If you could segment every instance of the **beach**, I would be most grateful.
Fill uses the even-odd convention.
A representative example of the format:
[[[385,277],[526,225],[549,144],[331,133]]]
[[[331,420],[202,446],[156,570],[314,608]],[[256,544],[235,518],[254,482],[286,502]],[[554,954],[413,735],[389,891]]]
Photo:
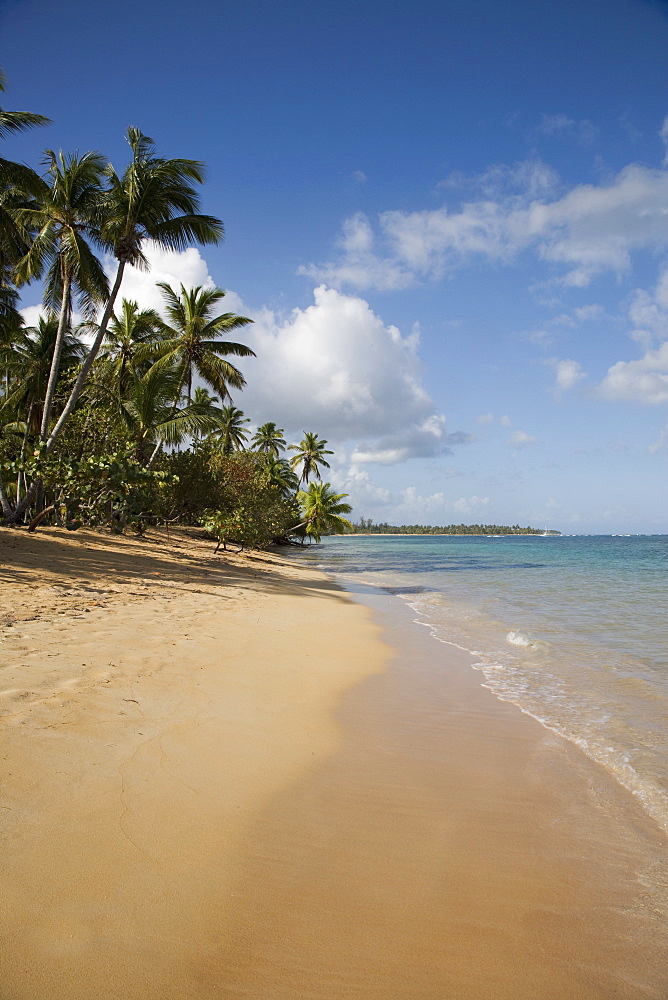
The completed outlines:
[[[4,1000],[183,1000],[187,998],[355,1000],[558,1000],[664,1000],[668,989],[664,883],[665,835],[628,792],[574,746],[483,687],[467,653],[440,643],[448,664],[446,683],[434,684],[430,635],[408,635],[387,602],[352,598],[323,574],[273,553],[213,554],[213,544],[179,531],[134,538],[49,529],[0,533],[0,634],[2,657],[3,852],[0,993]]]

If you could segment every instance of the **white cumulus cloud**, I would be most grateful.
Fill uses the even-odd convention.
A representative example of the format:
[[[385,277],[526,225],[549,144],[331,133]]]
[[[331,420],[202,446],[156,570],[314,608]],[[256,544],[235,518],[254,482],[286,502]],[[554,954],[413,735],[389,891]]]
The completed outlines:
[[[150,242],[145,252],[150,268],[147,272],[131,266],[126,267],[118,299],[119,304],[122,298],[137,301],[141,309],[153,308],[160,311],[164,304],[163,296],[156,284],[160,282],[169,284],[177,290],[182,283],[187,288],[200,286],[208,288],[213,287],[215,283],[209,273],[207,264],[197,249],[193,247],[180,251],[166,250]],[[104,262],[108,275],[114,275],[116,268],[116,262],[112,257]]]
[[[238,306],[256,322],[244,331],[245,340],[256,352],[258,358],[242,364],[249,384],[236,401],[252,419],[262,422],[270,419],[293,431],[314,430],[332,442],[352,442],[352,464],[372,463],[391,464],[415,457],[426,457],[448,453],[453,445],[468,441],[468,434],[447,431],[445,416],[437,412],[433,401],[421,384],[423,366],[419,356],[419,329],[404,337],[395,326],[385,325],[364,299],[321,286],[314,290],[314,304],[281,317],[268,310],[255,311],[239,301]]]
[[[620,361],[610,367],[599,387],[599,395],[611,401],[650,404],[658,404],[668,402],[668,341],[657,349],[648,351],[642,358],[631,361]]]

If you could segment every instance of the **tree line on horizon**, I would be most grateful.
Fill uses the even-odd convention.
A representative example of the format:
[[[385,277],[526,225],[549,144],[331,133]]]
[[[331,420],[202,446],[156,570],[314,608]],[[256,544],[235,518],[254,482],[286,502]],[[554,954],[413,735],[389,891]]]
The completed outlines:
[[[315,432],[305,432],[301,442],[288,445],[280,427],[267,421],[250,436],[249,419],[232,402],[231,390],[242,390],[246,380],[230,358],[255,356],[249,346],[228,336],[253,320],[221,310],[223,289],[158,284],[165,304],[160,314],[119,296],[127,266],[148,270],[147,245],[179,252],[192,244],[215,245],[224,238],[223,222],[200,211],[199,187],[205,180],[201,161],[159,157],[152,140],[135,127],[126,131],[131,158],[120,174],[97,152],[67,154],[45,150],[42,172],[0,157],[0,524],[10,527],[48,523],[75,529],[85,523],[141,532],[151,523],[199,525],[221,543],[261,546],[276,538],[319,540],[322,533],[348,530],[350,506],[320,477],[331,451]],[[51,123],[42,115],[0,109],[0,138]],[[33,327],[26,324],[20,310],[20,289],[32,282],[42,282],[44,312]],[[101,256],[115,260],[114,273],[108,278]],[[6,87],[0,72],[0,92]]]
[[[491,524],[453,524],[445,526],[421,525],[391,525],[386,522],[375,523],[370,519],[359,518],[360,520],[352,524],[351,533],[364,534],[414,534],[437,535],[541,535],[545,534],[560,535],[559,531],[552,529],[540,529],[529,527],[521,527],[518,523],[512,526]]]

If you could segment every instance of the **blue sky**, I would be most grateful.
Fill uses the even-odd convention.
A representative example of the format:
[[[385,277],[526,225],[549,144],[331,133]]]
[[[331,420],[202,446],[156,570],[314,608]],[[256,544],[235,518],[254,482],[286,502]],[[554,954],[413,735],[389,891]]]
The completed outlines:
[[[124,292],[144,303],[159,305],[153,282],[214,283],[228,290],[227,306],[256,320],[242,335],[259,356],[243,364],[248,385],[234,400],[256,424],[274,419],[292,440],[313,429],[336,449],[330,480],[351,496],[356,516],[410,523],[490,522],[548,525],[566,532],[667,532],[666,467],[668,448],[668,3],[657,0],[524,0],[300,2],[163,3],[122,0],[106,7],[72,1],[0,0],[1,64],[9,77],[4,106],[48,114],[54,125],[6,143],[4,154],[36,165],[44,147],[101,151],[120,169],[126,161],[125,129],[132,123],[154,138],[161,155],[200,158],[209,166],[202,209],[225,220],[227,236],[222,247],[153,255],[152,275],[130,275]],[[25,307],[38,305],[39,288],[26,290]]]

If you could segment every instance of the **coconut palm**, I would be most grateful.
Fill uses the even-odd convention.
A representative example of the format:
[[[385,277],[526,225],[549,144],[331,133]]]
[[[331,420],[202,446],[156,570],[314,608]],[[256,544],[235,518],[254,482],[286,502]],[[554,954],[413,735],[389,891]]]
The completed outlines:
[[[34,196],[42,187],[42,181],[32,169],[23,164],[0,158],[0,288],[9,285],[10,269],[27,251],[29,244],[29,232],[13,218],[12,207],[26,207],[26,197]],[[37,126],[49,125],[51,120],[44,116],[27,112],[8,111],[0,107],[0,137],[7,137],[12,134]],[[5,91],[6,77],[0,69],[0,93]]]
[[[326,440],[318,438],[317,434],[310,432],[304,432],[304,437],[299,445],[290,445],[288,449],[298,452],[289,462],[294,470],[301,464],[302,468],[299,483],[307,483],[312,476],[321,479],[319,466],[330,467],[324,456],[333,454],[333,452],[325,449]]]
[[[42,441],[47,438],[65,334],[70,325],[74,297],[82,311],[92,317],[96,307],[108,295],[108,282],[101,263],[94,253],[88,241],[93,231],[101,197],[105,162],[100,154],[93,152],[69,155],[46,150],[47,180],[43,183],[39,199],[29,207],[13,209],[12,214],[19,224],[36,233],[27,252],[16,265],[16,281],[20,284],[45,276],[44,304],[50,315],[60,314],[49,377],[44,400],[41,431]]]
[[[104,344],[100,352],[99,361],[103,363],[108,373],[109,380],[118,386],[122,394],[128,370],[136,368],[140,360],[136,357],[138,348],[160,339],[161,320],[157,312],[151,309],[140,310],[136,301],[123,299],[119,313],[114,315],[110,322]],[[151,363],[144,362],[146,371]]]
[[[196,287],[188,289],[181,284],[178,294],[169,284],[160,282],[157,286],[162,290],[166,304],[165,310],[168,322],[162,326],[162,340],[147,349],[147,353],[159,360],[155,363],[160,367],[174,367],[180,374],[180,389],[185,389],[189,405],[192,399],[192,386],[195,375],[209,385],[224,399],[229,396],[228,385],[241,390],[246,381],[239,370],[226,359],[229,355],[244,357],[256,356],[247,345],[231,341],[217,339],[229,331],[252,323],[250,319],[230,313],[214,315],[215,307],[226,293],[221,289]]]
[[[284,498],[288,498],[294,494],[298,487],[298,477],[291,468],[287,460],[268,455],[262,460],[262,469],[267,472],[270,478],[270,484],[276,487]]]
[[[234,452],[243,450],[247,442],[248,432],[243,425],[249,423],[250,419],[245,417],[240,409],[231,404],[222,408],[221,414],[218,425],[211,434],[211,438],[215,441],[217,446],[223,454],[228,455]]]
[[[59,419],[53,429],[46,445],[47,453],[52,449],[74,408],[107,332],[125,269],[130,264],[146,270],[149,266],[144,250],[147,241],[152,241],[162,248],[180,251],[193,243],[216,244],[223,238],[224,230],[221,220],[199,213],[199,200],[194,185],[202,183],[204,178],[203,164],[198,161],[183,159],[164,159],[156,156],[153,141],[136,128],[130,128],[126,135],[132,151],[132,160],[120,178],[110,165],[107,169],[108,188],[100,207],[99,239],[117,261],[116,273],[94,342]]]
[[[0,363],[6,374],[8,387],[0,413],[12,414],[23,422],[23,437],[19,458],[24,459],[29,438],[38,438],[42,424],[44,400],[52,366],[52,359],[57,338],[59,325],[57,320],[40,317],[37,326],[16,328],[11,343],[0,348]],[[66,331],[61,346],[60,376],[80,364],[85,351],[84,346],[75,335]],[[22,477],[20,473],[17,488],[17,504],[20,499]]]
[[[192,401],[190,405],[193,412],[199,413],[210,417],[212,421],[212,426],[217,431],[219,427],[223,414],[224,409],[217,405],[219,401],[217,397],[210,394],[206,388],[198,387],[194,391]],[[204,435],[204,431],[197,431],[192,435],[196,439],[201,439]],[[213,431],[209,430],[206,435],[210,437]]]
[[[278,460],[280,451],[285,451],[286,444],[282,429],[277,427],[274,422],[267,422],[259,427],[252,439],[251,443],[254,450],[265,454]]]
[[[51,120],[44,116],[28,112],[7,111],[7,110],[0,108],[0,137],[6,137],[10,134],[23,131],[36,126],[44,126],[50,124]],[[4,71],[0,70],[0,92],[5,92],[6,88],[6,76]]]
[[[147,241],[152,241],[162,248],[181,250],[195,242],[206,244],[218,243],[223,237],[224,232],[221,220],[199,213],[199,200],[194,185],[203,182],[203,165],[197,161],[182,159],[164,159],[156,156],[153,141],[135,128],[130,128],[126,135],[132,151],[131,162],[119,178],[110,164],[106,171],[108,189],[100,202],[98,236],[100,243],[116,258],[117,266],[113,282],[94,340],[71,390],[69,397],[44,446],[44,454],[50,454],[74,410],[105,337],[127,264],[147,269],[149,265],[144,250]],[[31,501],[37,485],[36,480],[21,504],[6,523],[18,523]]]
[[[202,407],[194,404],[183,407],[174,407],[174,398],[179,386],[179,374],[176,370],[162,371],[153,366],[148,372],[140,376],[133,372],[129,374],[129,386],[125,397],[120,403],[120,415],[135,445],[137,458],[151,466],[163,444],[174,446],[180,444],[187,436],[212,430],[215,426],[216,418],[202,411]]]
[[[297,498],[302,510],[303,520],[301,524],[292,529],[292,533],[305,528],[304,534],[318,543],[321,539],[322,534],[335,533],[340,534],[348,529],[352,529],[352,524],[342,515],[352,512],[352,507],[341,500],[349,494],[336,494],[332,491],[330,483],[320,481],[309,484],[308,490],[300,490],[297,494]]]
[[[12,412],[25,421],[31,435],[38,435],[41,426],[45,392],[49,378],[54,347],[58,333],[58,320],[40,317],[37,326],[17,328],[10,344],[0,348],[0,364],[9,377],[9,389],[4,399],[2,411]],[[62,375],[80,363],[85,351],[84,346],[75,335],[67,331],[63,339],[60,371]]]

